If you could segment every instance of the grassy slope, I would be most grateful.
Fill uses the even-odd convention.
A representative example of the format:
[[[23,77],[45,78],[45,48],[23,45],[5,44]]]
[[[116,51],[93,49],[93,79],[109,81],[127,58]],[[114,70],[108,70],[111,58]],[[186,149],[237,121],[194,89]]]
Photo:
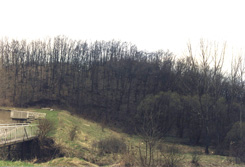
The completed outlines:
[[[50,134],[54,139],[57,144],[64,148],[64,152],[66,152],[67,157],[54,159],[52,161],[40,164],[33,164],[19,161],[15,162],[4,161],[0,161],[0,166],[61,166],[98,166],[94,164],[105,165],[112,164],[116,164],[120,163],[123,159],[123,155],[118,154],[101,156],[93,145],[94,142],[113,136],[124,139],[127,144],[131,146],[137,151],[137,147],[142,143],[140,137],[136,136],[130,136],[126,134],[116,132],[107,128],[102,131],[102,127],[98,124],[94,122],[83,119],[72,115],[68,111],[58,110],[52,111],[40,109],[32,109],[36,111],[47,113],[47,118],[54,122],[57,130]],[[199,147],[192,147],[184,145],[176,144],[180,150],[180,154],[183,154],[185,158],[181,166],[191,166],[192,152],[197,151],[201,153],[200,157],[200,161],[201,166],[236,166],[233,164],[229,163],[228,158],[223,156],[213,155],[208,155],[202,154],[203,148]],[[74,141],[71,141],[69,135],[70,131],[77,125],[77,136]],[[164,147],[171,145],[171,143],[165,141],[169,141],[173,140],[168,138],[162,143]],[[68,158],[74,156],[78,158]]]
[[[124,137],[128,137],[124,134],[120,134],[111,130],[106,128],[104,128],[103,132],[101,126],[96,123],[80,118],[71,115],[68,111],[62,111],[58,113],[58,119],[59,125],[55,134],[54,137],[57,144],[64,148],[64,151],[68,154],[66,155],[75,156],[81,159],[86,159],[86,160],[91,162],[95,162],[99,164],[107,164],[111,162],[114,162],[114,160],[110,159],[112,157],[105,157],[105,159],[101,158],[102,157],[97,156],[95,147],[93,147],[93,144],[101,139],[103,139],[107,138],[111,136]],[[74,127],[77,127],[76,135],[77,137],[72,141],[70,140],[70,136],[69,134]]]
[[[119,138],[123,138],[128,145],[132,145],[135,149],[140,143],[142,144],[140,137],[136,136],[130,136],[126,134],[116,132],[106,128],[102,132],[102,127],[98,124],[94,122],[83,119],[72,115],[66,111],[62,111],[58,112],[57,117],[49,115],[53,112],[48,111],[47,116],[57,122],[59,126],[54,136],[57,143],[67,149],[67,151],[71,156],[76,155],[81,159],[79,160],[85,159],[88,161],[93,162],[99,164],[118,164],[122,159],[121,155],[109,155],[102,157],[98,155],[93,145],[94,142],[107,138],[111,136],[115,136]],[[177,147],[181,150],[181,154],[183,154],[185,158],[182,166],[190,166],[192,157],[191,153],[196,151],[201,153],[200,157],[200,161],[199,161],[202,166],[231,166],[234,164],[229,163],[228,158],[223,156],[213,155],[205,155],[203,152],[204,149],[200,147],[189,147],[191,146],[177,144]],[[77,137],[74,141],[70,141],[69,133],[75,125],[78,127],[77,133]],[[169,142],[163,142],[163,144],[165,147],[173,144]],[[62,161],[69,161],[72,159],[67,159],[65,160],[59,160]],[[168,141],[173,139],[165,139]]]
[[[13,162],[11,161],[4,161],[0,160],[0,166],[35,166],[31,163],[24,162],[18,161]]]

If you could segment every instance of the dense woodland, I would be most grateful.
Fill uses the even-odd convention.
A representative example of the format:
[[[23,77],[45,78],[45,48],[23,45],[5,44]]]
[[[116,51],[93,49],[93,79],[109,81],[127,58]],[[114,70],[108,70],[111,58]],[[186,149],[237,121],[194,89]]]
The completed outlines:
[[[138,50],[136,46],[126,42],[114,41],[97,41],[93,43],[72,40],[62,36],[52,39],[32,41],[4,40],[0,41],[0,99],[1,105],[10,105],[22,107],[37,105],[41,106],[54,105],[71,108],[75,112],[106,125],[120,128],[129,133],[138,133],[147,137],[160,138],[168,135],[188,139],[189,143],[194,145],[203,144],[206,148],[207,154],[209,146],[216,146],[217,152],[224,154],[222,150],[230,148],[230,142],[240,142],[243,137],[242,124],[244,117],[244,103],[245,99],[244,88],[244,65],[241,57],[234,60],[229,73],[223,73],[224,65],[225,45],[221,46],[201,40],[199,51],[196,55],[192,50],[192,46],[188,44],[188,54],[181,58],[177,58],[169,51],[148,52]]]

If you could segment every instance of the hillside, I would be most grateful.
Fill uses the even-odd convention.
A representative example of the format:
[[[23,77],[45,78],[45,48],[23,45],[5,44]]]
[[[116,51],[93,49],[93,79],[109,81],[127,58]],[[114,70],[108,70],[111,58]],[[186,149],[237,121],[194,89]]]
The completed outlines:
[[[139,134],[159,138],[170,136],[181,139],[188,138],[188,143],[196,146],[205,145],[205,153],[210,154],[210,148],[215,147],[217,152],[221,155],[229,155],[230,143],[235,143],[236,151],[231,154],[235,156],[240,156],[241,161],[245,161],[245,152],[242,148],[245,143],[245,136],[241,127],[245,119],[244,108],[245,93],[244,78],[245,70],[242,59],[233,60],[230,74],[224,71],[224,60],[225,46],[220,50],[216,50],[216,43],[206,43],[205,40],[200,40],[200,47],[195,53],[189,46],[189,51],[184,57],[178,57],[169,51],[162,51],[150,52],[138,50],[136,45],[127,42],[115,41],[98,41],[89,43],[85,41],[74,40],[63,36],[58,36],[45,40],[28,41],[22,40],[0,40],[0,83],[0,106],[29,107],[39,107],[57,106],[68,109],[77,114],[106,126],[119,129],[128,134]]]
[[[129,165],[133,163],[140,165],[139,147],[143,153],[145,151],[144,142],[140,136],[132,136],[112,130],[92,121],[87,120],[72,114],[70,112],[63,110],[56,110],[52,111],[45,109],[31,109],[35,111],[47,113],[47,119],[48,119],[55,123],[56,130],[50,133],[50,135],[54,140],[57,147],[61,148],[65,155],[64,157],[56,158],[50,161],[41,163],[34,163],[38,161],[35,159],[29,162],[24,162],[16,161],[18,162],[0,161],[0,166],[108,166],[115,166],[119,165],[124,166],[125,164]],[[238,166],[229,157],[214,155],[205,155],[202,147],[195,146],[195,147],[182,144],[177,144],[183,142],[176,138],[165,138],[160,142],[158,144],[157,149],[159,150],[156,156],[160,157],[160,154],[165,156],[165,160],[172,155],[170,150],[173,148],[177,150],[174,159],[179,160],[179,164],[182,166],[188,166],[195,165],[191,162],[194,154],[198,157],[200,166]],[[101,152],[101,150],[96,143],[109,138],[115,138],[124,142],[127,146],[125,152],[113,153]],[[71,138],[71,132],[75,129],[76,134],[72,142]]]

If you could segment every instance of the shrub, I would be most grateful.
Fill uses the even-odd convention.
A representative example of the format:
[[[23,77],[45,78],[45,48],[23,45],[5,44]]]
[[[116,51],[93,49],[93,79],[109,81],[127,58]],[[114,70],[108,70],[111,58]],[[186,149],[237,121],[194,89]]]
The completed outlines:
[[[195,165],[196,166],[200,166],[199,162],[200,160],[200,156],[198,152],[193,152],[192,155],[192,159],[191,163]]]
[[[167,154],[163,154],[164,160],[163,158],[164,164],[163,166],[170,167],[175,167],[179,166],[181,161],[183,161],[185,157],[181,154],[180,153],[179,148],[175,145],[170,145],[172,146],[168,146],[167,150],[168,152]]]
[[[240,133],[241,131],[240,126],[240,122],[236,122],[236,124],[235,122],[231,129],[227,134],[225,138],[225,142],[228,144],[230,144],[232,142],[239,142],[241,139]],[[243,136],[245,136],[245,128],[242,129]],[[245,123],[243,123],[242,126],[245,127]]]
[[[231,156],[235,157],[235,161],[236,163],[245,162],[245,137],[242,137],[244,138],[236,142],[232,142],[230,145],[230,156]]]
[[[132,150],[128,152],[123,155],[123,162],[125,167],[130,167],[139,166],[139,165],[138,161],[139,162],[137,158],[137,156],[134,152],[134,150],[133,152]]]
[[[227,133],[227,135],[225,139],[225,146],[228,147],[229,147],[229,155],[235,157],[236,161],[236,163],[239,163],[240,161],[245,162],[245,148],[244,150],[245,144],[245,128],[242,129],[242,132],[243,136],[241,136],[240,122],[236,122],[233,126],[231,130]],[[242,126],[245,127],[245,123],[243,123]]]
[[[70,132],[69,131],[70,140],[72,141],[76,138],[77,134],[78,126],[74,125],[76,126],[73,126]]]
[[[51,121],[47,119],[42,119],[40,120],[39,121],[39,126],[38,124],[39,132],[38,137],[40,141],[41,141],[46,138],[47,138],[47,137],[50,133],[50,132],[54,130],[54,123]]]
[[[104,154],[105,153],[109,154],[112,153],[125,153],[127,148],[127,147],[123,139],[121,139],[114,137],[110,137],[112,138],[107,138],[99,141],[97,144],[98,150],[99,148],[100,153]]]

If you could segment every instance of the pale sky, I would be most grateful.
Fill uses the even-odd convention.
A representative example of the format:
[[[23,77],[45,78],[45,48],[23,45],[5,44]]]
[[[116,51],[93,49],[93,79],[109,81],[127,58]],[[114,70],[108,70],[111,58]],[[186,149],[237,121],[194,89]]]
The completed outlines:
[[[6,37],[18,39],[42,39],[59,35],[64,35],[70,38],[90,41],[99,40],[112,40],[112,39],[130,42],[137,45],[140,50],[152,51],[156,51],[161,49],[166,51],[168,49],[176,54],[182,54],[186,48],[188,40],[194,44],[198,44],[201,37],[210,41],[222,42],[226,41],[230,50],[239,50],[245,47],[245,1],[239,0],[0,0],[0,37]]]

